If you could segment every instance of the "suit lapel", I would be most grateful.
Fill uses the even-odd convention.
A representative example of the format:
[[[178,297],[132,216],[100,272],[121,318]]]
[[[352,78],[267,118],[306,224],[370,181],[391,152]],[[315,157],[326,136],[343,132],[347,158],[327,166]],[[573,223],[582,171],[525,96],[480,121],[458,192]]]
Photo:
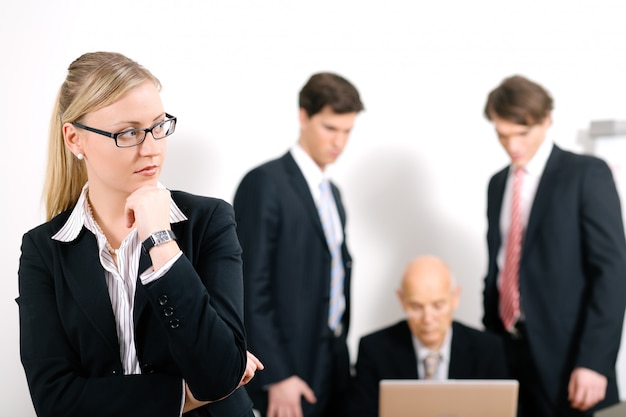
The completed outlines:
[[[418,379],[417,364],[417,355],[414,346],[411,332],[408,326],[408,322],[405,320],[396,325],[392,330],[393,348],[394,348],[392,357],[390,358],[392,365],[391,371],[395,374],[394,378],[403,379]]]
[[[498,249],[502,238],[500,234],[500,221],[505,187],[508,176],[509,167],[502,170],[494,176],[491,186],[489,190],[490,194],[488,197],[488,214],[487,216],[489,220],[488,231],[488,239],[490,244],[490,248]]]
[[[299,197],[306,209],[309,217],[313,224],[314,228],[322,240],[326,243],[326,240],[317,209],[309,188],[308,184],[297,164],[289,152],[281,158],[285,168],[285,170],[294,191]]]
[[[152,266],[151,258],[142,249],[141,251],[138,270],[133,312],[134,329],[140,328],[142,318],[148,310],[146,307],[148,306],[148,299],[147,294],[139,278],[142,272]],[[136,331],[136,335],[142,334]]]
[[[553,147],[545,167],[538,185],[534,200],[533,200],[526,229],[522,251],[522,256],[526,249],[527,245],[534,241],[533,235],[538,230],[538,226],[545,210],[548,207],[549,197],[552,191],[557,173],[559,168],[562,152],[555,144]],[[502,201],[505,187],[508,176],[509,168],[504,168],[494,179],[494,197],[492,200],[493,206],[494,222],[492,226],[498,231],[499,236]],[[500,247],[499,242],[495,242],[494,248]]]
[[[108,346],[116,352],[119,352],[119,345],[116,332],[116,326],[104,274],[104,270],[100,263],[97,244],[94,236],[83,228],[77,239],[70,243],[60,243],[61,263],[61,270],[65,271],[66,282],[70,291],[81,309]]]
[[[507,167],[500,172],[494,179],[494,185],[493,183],[494,191],[495,195],[491,202],[493,204],[492,209],[495,216],[493,216],[494,224],[499,228],[501,212],[503,201],[504,193],[510,167]]]
[[[527,245],[534,241],[533,236],[537,231],[544,212],[549,205],[549,197],[552,192],[559,167],[562,151],[554,144],[538,185],[534,200],[532,204],[525,235],[522,251],[522,258],[527,246]]]
[[[473,374],[472,369],[474,364],[473,357],[473,347],[468,342],[467,337],[464,337],[464,329],[453,321],[452,330],[452,335],[449,366],[448,375],[449,379],[467,378]]]
[[[345,211],[343,205],[342,205],[340,196],[337,188],[331,181],[331,187],[333,195],[341,222],[342,229],[344,229],[345,225]]]

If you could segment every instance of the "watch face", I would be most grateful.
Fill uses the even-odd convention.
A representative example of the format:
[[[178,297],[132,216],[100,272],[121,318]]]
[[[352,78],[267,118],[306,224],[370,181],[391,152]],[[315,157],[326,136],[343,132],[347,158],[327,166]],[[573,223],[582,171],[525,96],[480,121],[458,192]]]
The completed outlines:
[[[176,239],[175,233],[171,230],[164,230],[155,232],[148,237],[142,244],[143,250],[147,254],[152,247],[159,245],[163,243],[171,241]]]
[[[153,234],[153,238],[156,246],[157,245],[166,242],[172,239],[168,231],[162,230],[164,231],[159,231]]]

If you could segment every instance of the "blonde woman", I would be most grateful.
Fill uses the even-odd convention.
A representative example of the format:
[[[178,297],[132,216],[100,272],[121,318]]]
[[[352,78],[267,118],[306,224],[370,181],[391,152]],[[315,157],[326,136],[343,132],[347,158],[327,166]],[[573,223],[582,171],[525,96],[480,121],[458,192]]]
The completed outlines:
[[[44,195],[48,222],[24,234],[19,269],[19,295],[21,356],[35,409],[39,416],[181,416],[252,416],[251,402],[242,386],[263,366],[247,350],[243,321],[242,264],[232,208],[224,201],[166,189],[158,181],[166,156],[167,138],[175,131],[177,118],[163,110],[159,81],[146,69],[119,53],[98,52],[85,54],[72,63],[58,95],[51,122],[48,165]]]

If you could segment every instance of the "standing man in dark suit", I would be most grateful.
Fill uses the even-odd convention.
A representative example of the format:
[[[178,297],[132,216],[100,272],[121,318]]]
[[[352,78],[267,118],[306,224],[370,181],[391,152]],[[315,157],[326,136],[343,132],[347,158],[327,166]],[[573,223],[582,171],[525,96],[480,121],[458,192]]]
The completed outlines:
[[[620,343],[626,298],[626,247],[619,199],[609,166],[600,159],[563,151],[545,138],[551,125],[552,98],[543,87],[521,76],[514,76],[506,79],[489,94],[484,115],[493,123],[498,138],[512,163],[491,178],[488,189],[488,241],[489,261],[484,290],[484,323],[487,329],[505,335],[505,346],[511,371],[520,382],[520,404],[523,417],[588,416],[595,410],[619,401],[615,365]]]
[[[337,159],[345,147],[358,114],[363,108],[357,89],[347,80],[333,73],[319,73],[312,76],[301,90],[299,98],[300,135],[298,141],[284,156],[255,168],[244,177],[235,195],[234,204],[239,237],[243,250],[244,272],[245,320],[250,349],[266,364],[264,374],[249,391],[256,408],[265,416],[273,417],[292,416],[344,416],[345,391],[350,377],[349,357],[346,339],[349,323],[351,258],[345,243],[345,214],[338,188],[327,178],[326,167]]]
[[[431,379],[435,380],[458,379],[504,379],[508,377],[502,341],[498,336],[477,330],[453,320],[453,315],[459,304],[460,289],[446,264],[439,258],[432,256],[423,256],[415,259],[408,266],[404,274],[401,288],[396,292],[407,319],[365,336],[360,341],[350,405],[350,415],[356,417],[378,416],[379,404],[379,382],[383,379]]]

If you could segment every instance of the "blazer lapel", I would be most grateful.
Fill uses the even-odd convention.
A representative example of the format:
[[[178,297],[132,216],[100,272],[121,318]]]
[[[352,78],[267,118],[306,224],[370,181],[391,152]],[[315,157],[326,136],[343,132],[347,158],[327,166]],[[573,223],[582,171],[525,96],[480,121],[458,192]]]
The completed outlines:
[[[555,144],[553,148],[547,162],[541,177],[531,209],[525,234],[522,252],[522,258],[528,244],[534,241],[533,235],[538,229],[540,221],[543,217],[543,213],[548,206],[549,196],[552,191],[560,163],[561,151]]]
[[[100,263],[97,244],[95,237],[84,229],[74,242],[59,244],[61,256],[62,269],[65,273],[66,281],[69,289],[81,309],[108,346],[116,352],[119,352],[119,345],[116,332],[116,326],[104,274],[104,270]]]
[[[408,326],[408,322],[405,320],[398,323],[392,330],[392,337],[395,343],[393,343],[394,348],[393,355],[389,358],[393,364],[391,369],[398,379],[418,379],[417,364],[417,355],[413,343],[411,331]]]
[[[300,198],[307,211],[315,229],[321,239],[326,243],[326,240],[317,209],[309,188],[308,184],[297,164],[289,152],[282,157],[282,158],[286,172],[294,191]]]
[[[141,251],[137,275],[137,279],[135,295],[133,311],[133,317],[135,330],[140,327],[142,318],[147,310],[148,301],[147,294],[144,290],[143,285],[140,281],[140,275],[147,269],[152,266],[151,257],[142,250]],[[137,336],[140,332],[136,332]]]
[[[502,238],[500,232],[500,222],[501,214],[504,192],[509,170],[509,166],[496,174],[489,190],[490,193],[488,197],[488,218],[489,222],[488,229],[488,234],[487,238],[489,243],[490,250],[498,250]],[[495,254],[491,254],[493,257],[495,260]]]
[[[492,200],[493,208],[492,206],[493,212],[497,214],[497,216],[493,216],[495,225],[500,225],[501,208],[502,208],[504,193],[510,167],[507,167],[500,172],[494,179],[494,191],[496,194]]]
[[[342,229],[344,229],[346,220],[345,217],[346,217],[344,208],[342,204],[340,196],[339,191],[336,186],[332,183],[331,182],[331,186],[334,200],[336,204],[338,213],[340,218],[341,224]]]
[[[463,334],[463,328],[457,325],[453,321],[452,328],[452,335],[449,366],[448,375],[449,379],[468,378],[473,374],[472,369],[474,365],[472,347],[468,342],[467,338]]]

